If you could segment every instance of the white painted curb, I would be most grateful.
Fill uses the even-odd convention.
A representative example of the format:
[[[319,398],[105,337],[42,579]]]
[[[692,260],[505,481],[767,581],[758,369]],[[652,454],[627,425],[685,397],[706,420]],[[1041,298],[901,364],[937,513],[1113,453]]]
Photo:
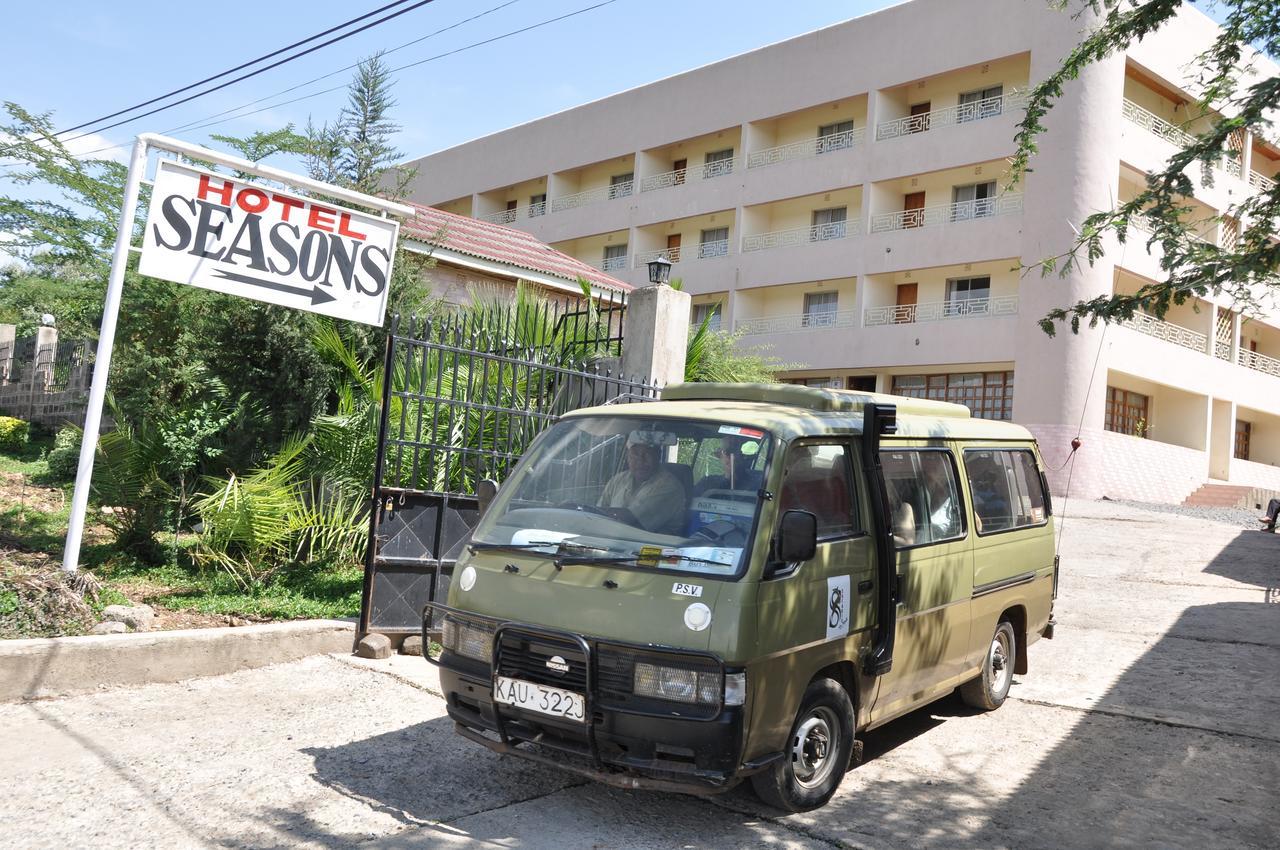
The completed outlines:
[[[168,682],[222,674],[289,661],[315,654],[352,651],[355,623],[338,620],[305,620],[252,626],[146,632],[110,635],[0,641],[0,702],[55,697],[96,691],[102,688]]]

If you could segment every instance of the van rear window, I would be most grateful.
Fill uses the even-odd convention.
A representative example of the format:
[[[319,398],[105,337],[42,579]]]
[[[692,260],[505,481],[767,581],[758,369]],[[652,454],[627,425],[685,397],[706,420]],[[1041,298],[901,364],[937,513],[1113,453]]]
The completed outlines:
[[[975,522],[980,535],[1040,525],[1047,519],[1046,500],[1041,478],[1032,453],[1026,450],[972,449],[964,451],[965,464],[973,503]]]

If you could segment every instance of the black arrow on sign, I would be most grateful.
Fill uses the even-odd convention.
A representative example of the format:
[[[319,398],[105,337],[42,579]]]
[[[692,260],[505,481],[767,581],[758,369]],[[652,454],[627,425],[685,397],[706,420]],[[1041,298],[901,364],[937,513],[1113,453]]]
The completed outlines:
[[[217,277],[270,289],[281,292],[308,297],[312,306],[330,302],[337,300],[327,290],[318,286],[314,286],[309,290],[304,287],[296,287],[270,280],[263,279],[215,268],[212,273]]]

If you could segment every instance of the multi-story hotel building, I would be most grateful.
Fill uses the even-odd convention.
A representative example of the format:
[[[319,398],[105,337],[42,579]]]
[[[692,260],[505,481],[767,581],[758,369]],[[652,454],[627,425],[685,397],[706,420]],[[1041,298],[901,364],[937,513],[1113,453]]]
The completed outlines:
[[[1085,71],[1052,109],[1031,174],[1011,189],[1006,171],[1025,90],[1051,73],[1079,39],[1082,21],[1033,0],[915,0],[552,115],[416,160],[412,199],[447,211],[518,228],[624,281],[645,286],[647,261],[665,253],[694,299],[693,322],[716,309],[720,323],[789,365],[787,380],[949,399],[968,404],[977,416],[1011,418],[1036,432],[1049,465],[1063,467],[1076,434],[1084,440],[1073,469],[1072,494],[1179,501],[1203,482],[1218,480],[1280,490],[1280,311],[1254,316],[1221,299],[1195,299],[1165,315],[1048,337],[1037,323],[1051,309],[1161,279],[1157,256],[1139,235],[1064,277],[1019,271],[1069,248],[1078,222],[1131,196],[1198,125],[1186,78],[1189,62],[1216,34],[1216,24],[1190,7],[1156,36]],[[1202,239],[1232,240],[1239,228],[1214,216],[1249,193],[1269,190],[1277,176],[1280,148],[1260,136],[1245,133],[1237,151],[1189,198]]]

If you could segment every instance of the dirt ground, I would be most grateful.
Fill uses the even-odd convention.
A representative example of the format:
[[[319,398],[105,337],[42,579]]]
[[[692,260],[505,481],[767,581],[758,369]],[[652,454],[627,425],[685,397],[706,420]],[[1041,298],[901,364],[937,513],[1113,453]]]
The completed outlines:
[[[592,848],[788,847],[940,847],[1083,848],[1106,847],[1280,847],[1280,592],[1280,536],[1106,503],[1073,503],[1064,522],[1058,636],[1030,648],[1030,673],[1017,677],[1010,701],[995,713],[977,715],[950,697],[866,736],[866,762],[848,776],[833,803],[820,811],[784,818],[766,810],[745,790],[710,800],[607,788],[482,749],[454,735],[429,664],[400,656],[389,663],[325,656],[216,678],[109,691],[74,698],[0,706],[0,782],[10,790],[0,797],[5,846],[414,847]]]

